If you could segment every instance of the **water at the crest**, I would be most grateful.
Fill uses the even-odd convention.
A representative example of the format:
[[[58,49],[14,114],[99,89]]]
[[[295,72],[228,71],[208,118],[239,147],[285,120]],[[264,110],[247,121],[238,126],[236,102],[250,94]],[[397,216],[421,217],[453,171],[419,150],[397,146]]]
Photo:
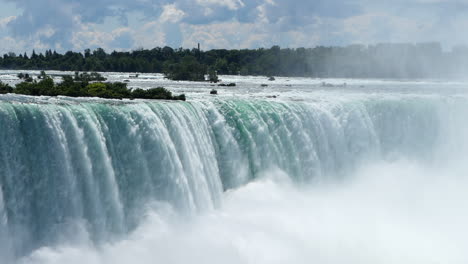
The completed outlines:
[[[444,263],[466,263],[468,240],[468,192],[468,136],[468,83],[437,81],[331,80],[299,78],[278,78],[272,83],[261,77],[221,77],[227,82],[237,82],[237,87],[219,88],[219,96],[209,96],[210,85],[202,83],[170,82],[157,75],[142,75],[137,79],[130,79],[129,87],[166,86],[176,93],[187,93],[188,102],[177,102],[55,98],[0,95],[0,263],[100,263]],[[15,83],[14,72],[0,72],[0,80]],[[111,81],[127,79],[128,74],[107,74]],[[336,86],[321,87],[324,81]]]

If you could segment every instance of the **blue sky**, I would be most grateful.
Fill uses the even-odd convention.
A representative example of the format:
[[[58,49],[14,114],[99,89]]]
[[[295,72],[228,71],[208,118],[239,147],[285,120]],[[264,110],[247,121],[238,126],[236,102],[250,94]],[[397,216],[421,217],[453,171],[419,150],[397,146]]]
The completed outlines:
[[[107,50],[127,50],[168,45],[174,47],[192,48],[200,41],[203,49],[220,48],[253,48],[277,45],[284,47],[312,47],[318,45],[370,44],[384,42],[415,42],[438,41],[446,47],[468,43],[465,31],[468,26],[468,0],[287,0],[0,0],[0,52],[12,51],[17,52],[36,50],[55,49],[59,51],[101,47]]]

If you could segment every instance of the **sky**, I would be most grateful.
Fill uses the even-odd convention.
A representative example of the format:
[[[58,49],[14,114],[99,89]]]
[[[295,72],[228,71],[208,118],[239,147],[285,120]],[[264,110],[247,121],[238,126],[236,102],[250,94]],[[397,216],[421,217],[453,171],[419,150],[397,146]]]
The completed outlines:
[[[0,52],[30,52],[34,49],[39,52],[48,49],[60,51],[72,50],[79,51],[101,47],[107,50],[131,50],[166,46],[192,48],[200,43],[203,50],[218,48],[234,49],[268,47],[275,45],[283,47],[313,47],[319,45],[343,46],[353,44],[370,44],[392,42],[441,42],[444,48],[468,44],[468,35],[464,32],[468,27],[468,0],[0,0]]]

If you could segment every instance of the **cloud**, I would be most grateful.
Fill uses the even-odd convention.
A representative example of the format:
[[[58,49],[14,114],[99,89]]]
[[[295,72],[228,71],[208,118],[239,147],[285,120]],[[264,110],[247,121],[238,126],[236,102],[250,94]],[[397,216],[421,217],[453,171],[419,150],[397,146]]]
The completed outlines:
[[[6,27],[10,22],[16,19],[16,16],[8,16],[10,17],[1,18],[0,21],[0,29],[2,29]]]
[[[222,6],[226,7],[231,10],[236,10],[244,6],[244,3],[240,0],[196,0],[196,2],[200,5],[209,7],[219,5],[217,6]]]
[[[174,4],[169,4],[164,6],[163,5],[163,10],[161,16],[160,14],[159,20],[164,23],[167,22],[172,23],[176,23],[181,21],[186,15],[187,14],[183,11],[178,9],[177,8]]]
[[[121,28],[123,29],[114,30],[113,33],[113,39],[111,43],[110,41],[110,46],[112,49],[127,50],[132,48],[134,44],[134,39],[132,32],[129,28]]]
[[[364,43],[405,41],[413,42],[430,40],[446,42],[450,44],[467,42],[467,38],[460,34],[468,23],[468,1],[460,0],[395,0],[391,1],[377,0],[267,0],[41,0],[0,0],[0,4],[4,2],[14,3],[21,13],[14,16],[0,18],[0,37],[8,37],[20,43],[16,49],[28,49],[46,47],[62,50],[101,46],[107,49],[127,49],[165,45],[190,47],[201,41],[204,47],[223,48],[271,46],[276,44],[289,47],[321,45],[343,45],[357,42]]]
[[[225,22],[206,25],[185,25],[183,28],[183,32],[186,37],[185,37],[183,45],[189,47],[195,47],[198,43],[202,43],[202,47],[204,50],[216,48],[221,48],[228,47],[240,49],[242,48],[257,47],[267,44],[268,35],[266,29],[253,24],[234,22]],[[235,31],[235,34],[230,33]]]

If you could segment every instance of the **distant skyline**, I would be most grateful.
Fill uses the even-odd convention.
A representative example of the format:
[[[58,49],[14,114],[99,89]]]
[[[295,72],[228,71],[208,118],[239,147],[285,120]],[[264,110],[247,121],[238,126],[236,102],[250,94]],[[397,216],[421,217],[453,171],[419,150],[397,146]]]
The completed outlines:
[[[468,26],[468,0],[394,0],[390,1],[376,0],[319,0],[315,1],[285,0],[150,0],[0,0],[0,53],[11,51],[21,53],[26,51],[52,49],[59,51],[72,50],[80,51],[85,49],[101,47],[107,50],[126,50],[164,46],[191,48],[201,43],[203,49],[222,48],[231,49],[269,47],[276,45],[283,47],[312,47],[318,45],[372,44],[386,42],[439,42],[446,48],[458,45],[466,45],[468,41],[465,31]]]

